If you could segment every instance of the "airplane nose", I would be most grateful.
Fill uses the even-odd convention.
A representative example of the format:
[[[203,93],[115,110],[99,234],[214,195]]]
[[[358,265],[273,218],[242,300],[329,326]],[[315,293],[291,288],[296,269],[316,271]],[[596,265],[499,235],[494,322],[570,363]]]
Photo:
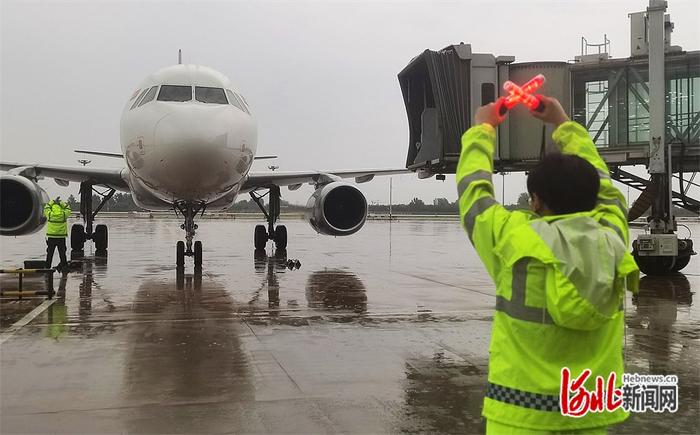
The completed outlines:
[[[154,134],[156,147],[162,148],[166,146],[170,149],[188,152],[193,149],[210,148],[224,148],[233,145],[235,132],[232,128],[234,124],[230,110],[225,107],[205,108],[190,107],[186,109],[173,111],[165,115],[156,123]]]
[[[161,180],[174,195],[185,198],[191,197],[195,198],[223,188],[232,184],[230,167],[234,164],[232,157],[235,149],[241,147],[235,142],[241,139],[237,133],[235,121],[231,118],[231,112],[225,107],[206,108],[190,107],[186,110],[170,112],[157,122],[154,133],[155,147],[160,158]]]

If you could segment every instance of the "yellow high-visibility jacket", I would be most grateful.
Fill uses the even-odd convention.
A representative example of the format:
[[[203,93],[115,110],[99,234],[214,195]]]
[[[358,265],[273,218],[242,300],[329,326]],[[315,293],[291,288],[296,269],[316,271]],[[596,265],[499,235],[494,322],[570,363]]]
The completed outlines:
[[[46,237],[51,238],[63,238],[67,237],[67,220],[71,213],[71,209],[66,202],[56,203],[53,199],[44,206],[44,215],[47,219],[46,233]]]
[[[495,129],[488,124],[475,125],[463,135],[461,155],[456,174],[462,223],[479,256],[496,285],[496,308],[491,339],[487,390],[482,415],[488,419],[514,426],[543,430],[571,430],[604,426],[625,420],[628,414],[620,408],[613,412],[590,413],[580,419],[562,415],[559,406],[561,368],[568,367],[575,378],[588,367],[593,373],[585,385],[589,391],[595,391],[595,377],[599,375],[607,380],[611,372],[616,372],[618,388],[623,374],[624,291],[638,291],[639,271],[628,249],[627,205],[624,196],[613,186],[607,166],[598,153],[586,130],[579,124],[569,121],[559,126],[552,134],[562,153],[576,155],[589,161],[599,171],[600,183],[597,204],[593,211],[541,217],[529,211],[509,211],[495,201],[492,180]]]

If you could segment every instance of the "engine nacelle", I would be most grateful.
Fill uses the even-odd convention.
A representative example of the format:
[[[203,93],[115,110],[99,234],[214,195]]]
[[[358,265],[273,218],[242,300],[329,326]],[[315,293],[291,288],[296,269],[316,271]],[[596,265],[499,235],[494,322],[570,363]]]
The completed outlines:
[[[32,234],[44,226],[46,219],[43,214],[43,207],[49,200],[46,192],[33,181],[22,176],[3,173],[0,177],[0,235],[8,235],[12,236]]]
[[[366,220],[368,210],[366,198],[358,188],[348,183],[337,181],[320,186],[310,198],[307,203],[306,219],[314,230],[325,235],[344,236],[353,234],[361,229]]]

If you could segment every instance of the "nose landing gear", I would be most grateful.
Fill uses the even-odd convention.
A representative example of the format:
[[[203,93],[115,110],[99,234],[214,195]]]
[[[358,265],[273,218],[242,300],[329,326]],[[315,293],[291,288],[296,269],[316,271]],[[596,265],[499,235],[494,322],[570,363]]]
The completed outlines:
[[[178,211],[184,218],[184,223],[180,226],[185,232],[185,241],[178,241],[176,245],[176,265],[178,269],[184,269],[184,257],[187,256],[193,257],[195,270],[201,270],[203,257],[202,252],[202,241],[193,241],[198,225],[193,222],[197,214],[203,214],[206,208],[206,203],[202,201],[176,201],[173,206],[177,215]]]
[[[262,225],[256,225],[254,235],[255,250],[264,249],[269,239],[274,241],[275,245],[278,250],[285,250],[287,247],[287,231],[286,226],[282,225],[274,226],[280,215],[281,197],[279,186],[271,186],[267,194],[260,195],[253,191],[250,192],[250,196],[264,214],[267,221],[267,229]],[[269,210],[266,209],[261,199],[269,193]]]

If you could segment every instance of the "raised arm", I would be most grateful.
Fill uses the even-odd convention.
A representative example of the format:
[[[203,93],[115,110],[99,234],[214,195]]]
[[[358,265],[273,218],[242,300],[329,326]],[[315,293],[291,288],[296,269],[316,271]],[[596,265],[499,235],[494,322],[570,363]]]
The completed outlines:
[[[474,125],[461,138],[462,149],[456,172],[456,179],[458,186],[460,216],[464,228],[491,277],[495,279],[498,272],[498,263],[493,249],[498,242],[507,224],[513,220],[514,215],[527,216],[523,213],[511,213],[494,199],[494,188],[492,183],[493,157],[496,135],[494,126],[500,122],[496,114],[495,120],[492,115],[496,113],[494,105],[490,104],[480,108],[476,115]]]
[[[61,205],[63,209],[65,217],[67,218],[70,217],[72,211],[68,203],[66,202],[62,202]]]
[[[46,218],[48,219],[50,214],[52,205],[52,200],[44,205],[43,213]]]

